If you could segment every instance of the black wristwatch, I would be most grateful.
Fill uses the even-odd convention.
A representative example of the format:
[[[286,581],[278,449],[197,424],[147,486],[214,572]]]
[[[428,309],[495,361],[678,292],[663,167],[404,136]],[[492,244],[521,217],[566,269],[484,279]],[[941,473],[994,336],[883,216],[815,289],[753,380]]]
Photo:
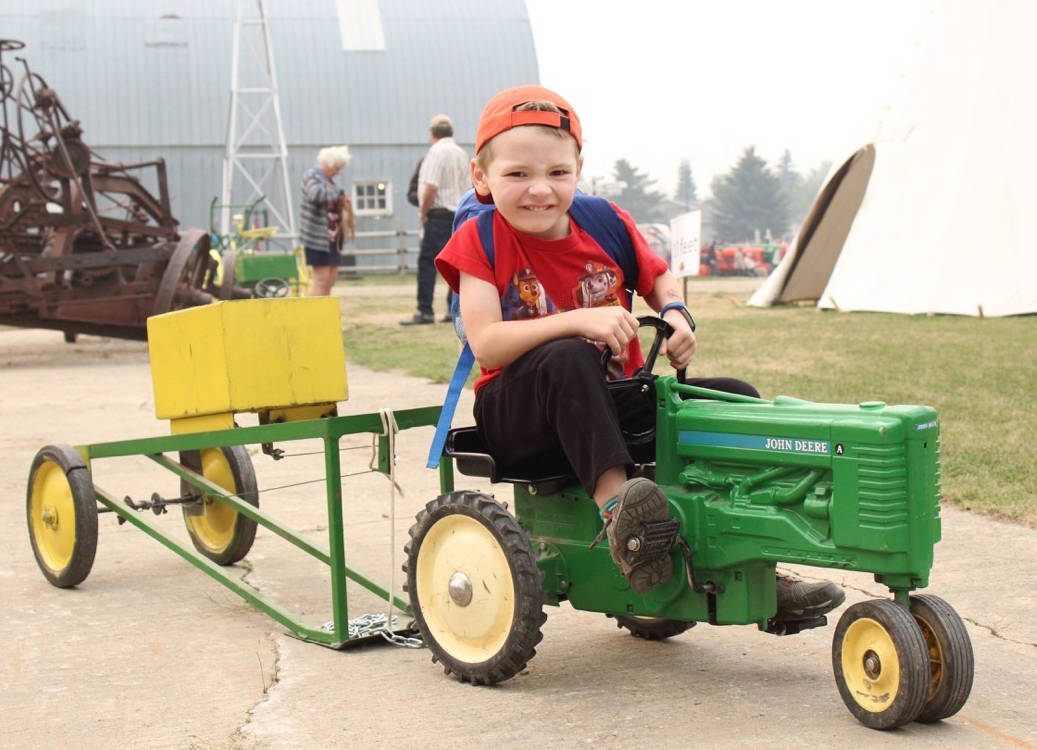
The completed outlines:
[[[667,311],[674,310],[678,310],[688,323],[692,332],[696,331],[696,322],[684,303],[679,301],[675,301],[665,304],[660,310],[658,314],[660,318],[664,316]]]

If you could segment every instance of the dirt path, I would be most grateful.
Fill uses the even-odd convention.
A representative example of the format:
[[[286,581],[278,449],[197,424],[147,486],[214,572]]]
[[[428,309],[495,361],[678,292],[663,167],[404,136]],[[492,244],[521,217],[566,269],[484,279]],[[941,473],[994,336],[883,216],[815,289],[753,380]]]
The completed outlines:
[[[33,559],[25,529],[25,481],[34,452],[50,442],[82,443],[163,434],[167,426],[155,420],[145,344],[87,338],[68,346],[57,332],[0,330],[0,498],[0,649],[0,746],[7,748],[362,748],[372,746],[439,748],[480,747],[712,747],[1037,748],[1037,718],[1032,706],[1037,677],[1037,531],[945,509],[943,542],[938,546],[931,590],[950,601],[965,619],[978,662],[973,696],[960,714],[943,723],[878,734],[862,727],[843,708],[831,675],[831,626],[786,639],[762,634],[753,627],[696,628],[668,643],[650,643],[631,638],[601,615],[551,607],[539,652],[525,673],[495,688],[474,688],[444,676],[427,651],[376,645],[339,652],[294,640],[284,629],[150,539],[109,515],[101,516],[97,559],[90,577],[76,590],[57,590],[44,581]],[[402,495],[390,526],[388,485],[376,474],[347,480],[345,505],[349,560],[384,581],[399,565],[406,533],[417,510],[437,493],[437,475],[423,468],[428,429],[405,433],[400,446]],[[317,625],[329,619],[327,575],[321,568],[262,529],[251,554],[234,574]],[[444,387],[351,366],[348,414],[440,403]],[[328,524],[319,489],[300,485],[262,493],[264,507],[288,524],[319,539]],[[168,476],[140,458],[95,464],[95,482],[115,494],[141,496],[175,487]],[[275,463],[260,455],[254,461],[263,490],[323,476],[319,457],[298,457]],[[885,593],[865,575],[829,573],[847,588],[847,604]],[[376,601],[350,588],[351,615],[378,610]],[[158,522],[180,534],[183,524],[173,512]],[[350,460],[362,471],[369,457],[364,446]],[[463,486],[486,486],[465,478]]]

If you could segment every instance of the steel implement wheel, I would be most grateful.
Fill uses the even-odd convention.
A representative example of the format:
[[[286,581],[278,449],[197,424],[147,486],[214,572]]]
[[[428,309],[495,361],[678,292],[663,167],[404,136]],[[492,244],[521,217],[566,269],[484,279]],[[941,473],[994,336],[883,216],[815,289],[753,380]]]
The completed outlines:
[[[411,606],[423,639],[445,671],[473,684],[495,684],[513,676],[526,667],[542,637],[541,627],[545,620],[542,592],[543,573],[538,567],[528,538],[513,516],[490,496],[475,492],[452,492],[429,502],[410,531],[405,569]]]
[[[224,250],[221,255],[221,282],[218,293],[220,300],[227,300],[234,299],[234,284],[236,272],[237,258],[237,252],[234,250]]]
[[[257,523],[224,502],[219,496],[204,493],[185,481],[181,481],[181,495],[201,495],[200,504],[182,506],[185,524],[192,541],[198,551],[219,565],[232,565],[247,555],[255,539]],[[207,479],[254,506],[259,507],[258,490],[252,462],[244,446],[228,446],[181,453],[181,463],[203,475]]]
[[[45,578],[54,586],[65,588],[77,585],[89,575],[95,557],[98,535],[96,498],[89,471],[83,459],[70,445],[49,445],[39,451],[32,462],[27,487],[27,523],[34,556]]]
[[[663,640],[681,634],[698,624],[693,621],[684,621],[652,617],[645,617],[622,614],[610,614],[606,616],[615,618],[618,628],[626,628],[632,636],[649,640]]]
[[[910,597],[910,611],[920,628],[928,649],[930,680],[926,702],[916,720],[925,723],[935,722],[954,715],[962,708],[970,694],[974,675],[974,657],[970,639],[961,618],[947,602],[937,596],[921,594]]]
[[[845,611],[838,624],[833,637],[833,665],[837,686],[845,704],[860,722],[873,729],[890,729],[915,721],[925,704],[930,682],[928,653],[921,631],[910,613],[892,600],[872,600],[853,605]]]
[[[156,293],[151,314],[156,315],[197,305],[206,304],[212,301],[212,296],[203,290],[211,273],[214,263],[209,254],[210,237],[208,233],[198,229],[189,229],[182,234],[164,270]]]

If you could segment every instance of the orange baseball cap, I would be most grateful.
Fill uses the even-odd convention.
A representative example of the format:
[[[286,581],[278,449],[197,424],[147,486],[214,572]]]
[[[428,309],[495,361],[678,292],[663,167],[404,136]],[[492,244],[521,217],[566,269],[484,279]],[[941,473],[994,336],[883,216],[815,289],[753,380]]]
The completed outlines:
[[[576,141],[578,149],[582,149],[582,137],[580,121],[570,104],[557,93],[537,85],[524,85],[499,92],[491,98],[483,110],[477,128],[475,149],[477,154],[493,137],[514,127],[525,125],[544,125],[560,128],[570,133]],[[561,110],[561,114],[551,111],[531,110],[515,111],[516,107],[531,101],[545,101],[553,103]]]

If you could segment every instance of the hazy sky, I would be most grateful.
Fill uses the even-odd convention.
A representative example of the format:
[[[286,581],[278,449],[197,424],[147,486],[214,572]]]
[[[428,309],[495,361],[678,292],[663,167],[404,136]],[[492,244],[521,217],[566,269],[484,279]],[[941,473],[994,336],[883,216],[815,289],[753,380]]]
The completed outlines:
[[[804,173],[825,159],[841,162],[872,135],[925,25],[932,0],[870,0],[861,3],[838,0],[639,0],[526,0],[536,43],[542,84],[566,96],[580,116],[585,134],[584,177],[610,176],[615,159],[625,158],[654,177],[668,194],[674,187],[680,158],[689,158],[700,197],[707,194],[711,177],[729,170],[747,145],[755,145],[757,152],[773,166],[787,147],[799,172]]]

